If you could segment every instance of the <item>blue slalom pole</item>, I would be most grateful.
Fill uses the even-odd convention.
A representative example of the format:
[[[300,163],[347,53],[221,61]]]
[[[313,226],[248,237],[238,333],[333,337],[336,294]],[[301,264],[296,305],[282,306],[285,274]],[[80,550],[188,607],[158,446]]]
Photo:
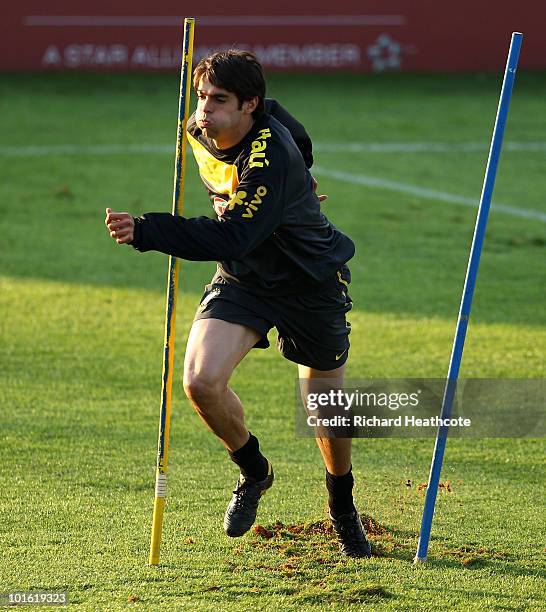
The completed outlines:
[[[449,419],[456,390],[468,322],[488,217],[509,106],[523,37],[522,33],[514,32],[512,36],[493,133],[471,248],[449,367],[443,398],[440,419]],[[440,425],[437,434],[430,471],[417,550],[413,563],[421,563],[426,561],[433,517],[443,459],[449,427]]]

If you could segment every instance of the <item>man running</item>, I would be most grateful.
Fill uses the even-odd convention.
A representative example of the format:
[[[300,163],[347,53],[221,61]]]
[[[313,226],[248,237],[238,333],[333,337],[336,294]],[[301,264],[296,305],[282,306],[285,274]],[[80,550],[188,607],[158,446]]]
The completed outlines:
[[[275,102],[265,99],[265,83],[262,68],[253,53],[234,50],[214,54],[204,59],[196,66],[192,80],[198,96],[197,111],[188,119],[187,136],[217,217],[184,218],[167,213],[149,213],[135,219],[131,214],[106,210],[106,225],[117,244],[129,244],[139,251],[155,250],[184,259],[217,261],[217,270],[198,307],[188,339],[184,368],[184,390],[201,418],[224,445],[241,472],[224,518],[224,529],[228,536],[237,537],[247,532],[255,521],[260,497],[272,485],[274,476],[271,462],[261,452],[258,439],[246,428],[242,402],[228,385],[232,372],[252,348],[267,348],[270,328],[277,327],[278,347],[283,356],[298,365],[299,378],[308,385],[328,379],[334,388],[341,388],[349,349],[347,314],[352,305],[347,289],[351,278],[346,263],[354,254],[354,243],[327,220],[321,210],[315,182],[309,171],[313,161],[311,142],[303,127]],[[343,554],[353,557],[370,557],[371,550],[352,498],[351,438],[317,437],[317,442],[325,464],[330,516]]]

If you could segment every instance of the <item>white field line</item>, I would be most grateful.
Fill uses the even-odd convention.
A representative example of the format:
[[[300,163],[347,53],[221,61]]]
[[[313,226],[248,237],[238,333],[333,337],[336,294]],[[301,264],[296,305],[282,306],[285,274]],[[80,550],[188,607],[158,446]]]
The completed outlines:
[[[196,17],[196,22],[199,26],[220,27],[243,26],[249,27],[256,26],[367,26],[400,26],[405,25],[406,19],[404,15],[383,15],[379,14],[345,15],[336,15],[211,15]],[[95,15],[32,15],[24,18],[23,22],[25,26],[42,27],[178,27],[183,23],[184,18],[180,16],[145,16],[137,15],[117,16]]]
[[[93,145],[83,144],[61,144],[57,145],[44,145],[0,146],[0,156],[5,157],[34,157],[76,155],[100,155],[141,154],[174,154],[175,150],[175,146],[165,145],[143,144],[97,144]]]
[[[316,142],[314,146],[314,151],[328,153],[361,153],[384,154],[413,153],[448,153],[471,152],[485,152],[489,149],[487,143],[473,142],[450,143],[432,142],[402,142],[384,143],[346,142]],[[158,144],[76,144],[4,146],[0,146],[0,156],[7,157],[35,157],[54,155],[113,155],[131,153],[138,154],[157,153],[155,154],[174,153],[174,146]],[[503,143],[503,152],[546,152],[546,142],[542,141],[532,142],[509,142]]]
[[[322,152],[379,153],[443,153],[476,152],[487,151],[489,147],[487,143],[473,142],[447,143],[433,142],[367,143],[362,142],[346,143],[318,143],[313,147],[317,151]],[[502,151],[546,152],[546,142],[504,142]]]
[[[449,193],[416,186],[408,184],[375,177],[332,170],[316,165],[312,167],[315,174],[354,184],[413,195],[423,198],[476,208],[479,202],[479,198],[474,199]],[[492,210],[515,216],[525,218],[538,220],[546,222],[546,214],[539,211],[511,207],[503,204],[495,203],[491,205]]]
[[[174,155],[174,146],[147,144],[98,144],[94,145],[78,144],[63,144],[59,145],[50,145],[6,146],[0,147],[0,157],[36,157],[74,155],[162,154]],[[479,198],[469,198],[445,192],[375,177],[338,171],[315,165],[312,172],[349,183],[414,195],[422,198],[477,208]],[[315,150],[325,152],[365,152],[374,153],[437,152],[487,151],[487,147],[481,143],[316,143]],[[546,214],[532,209],[516,208],[495,202],[492,208],[497,211],[514,216],[546,222]],[[546,151],[546,142],[506,142],[503,146],[504,151],[516,151],[539,152]]]

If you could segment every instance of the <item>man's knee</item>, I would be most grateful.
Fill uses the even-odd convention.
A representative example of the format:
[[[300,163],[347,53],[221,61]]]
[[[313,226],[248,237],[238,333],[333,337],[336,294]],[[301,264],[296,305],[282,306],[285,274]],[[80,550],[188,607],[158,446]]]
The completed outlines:
[[[184,372],[183,386],[187,397],[202,411],[206,411],[208,405],[220,399],[226,388],[226,382],[223,377],[212,372],[203,371],[199,372],[189,370]]]

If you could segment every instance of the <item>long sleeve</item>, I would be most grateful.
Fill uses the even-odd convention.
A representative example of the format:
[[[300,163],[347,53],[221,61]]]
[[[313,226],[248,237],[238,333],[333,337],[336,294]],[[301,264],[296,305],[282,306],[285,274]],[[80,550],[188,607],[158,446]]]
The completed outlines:
[[[304,159],[307,168],[311,168],[313,164],[312,142],[303,125],[298,121],[285,109],[275,100],[266,98],[265,103],[266,111],[281,123],[285,127],[289,130]]]

